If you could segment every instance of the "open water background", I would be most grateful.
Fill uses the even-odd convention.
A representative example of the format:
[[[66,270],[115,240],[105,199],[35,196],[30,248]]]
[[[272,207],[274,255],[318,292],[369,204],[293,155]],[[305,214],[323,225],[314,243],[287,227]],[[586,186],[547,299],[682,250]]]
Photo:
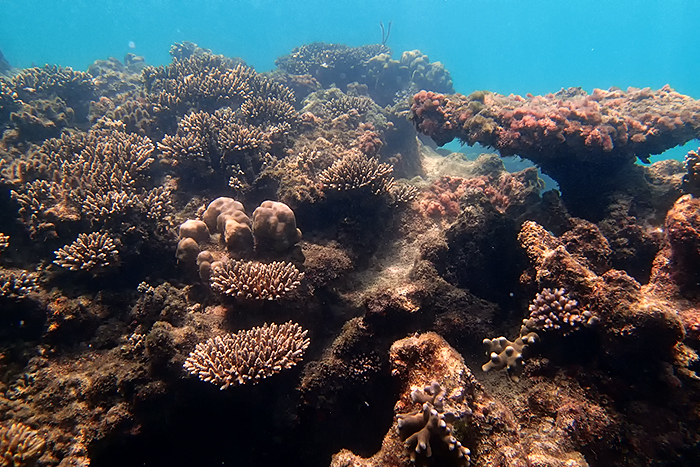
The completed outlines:
[[[402,51],[419,49],[433,60],[443,62],[452,75],[456,91],[467,94],[480,88],[506,94],[540,94],[558,91],[561,87],[580,86],[589,92],[594,88],[660,87],[667,84],[684,94],[700,99],[700,1],[696,0],[331,0],[172,0],[111,1],[105,0],[0,0],[0,48],[13,66],[24,67],[54,63],[84,70],[96,59],[123,58],[128,51],[145,57],[150,65],[168,64],[170,44],[187,40],[227,56],[239,56],[259,71],[272,70],[276,58],[289,53],[294,47],[317,41],[357,46],[381,41],[380,21],[393,23],[389,44],[396,59]],[[697,147],[697,141],[666,153],[664,157],[682,158],[687,150]]]

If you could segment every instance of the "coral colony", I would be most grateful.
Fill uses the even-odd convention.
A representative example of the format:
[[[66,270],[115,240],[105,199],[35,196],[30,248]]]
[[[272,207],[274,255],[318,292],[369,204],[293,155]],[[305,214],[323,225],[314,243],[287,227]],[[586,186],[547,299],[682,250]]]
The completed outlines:
[[[670,160],[649,164],[650,156],[700,137],[700,102],[670,89],[565,89],[543,96],[505,96],[486,91],[457,94],[446,67],[414,49],[394,58],[386,43],[388,27],[382,44],[357,47],[319,42],[301,46],[277,60],[274,71],[261,74],[237,58],[224,57],[187,41],[171,46],[172,63],[155,68],[136,55],[97,61],[85,72],[54,65],[19,70],[3,65],[0,83],[0,169],[2,228],[0,235],[0,464],[15,466],[157,465],[452,466],[598,466],[694,465],[698,463],[700,311],[700,164],[697,151],[689,151],[685,164]],[[438,154],[427,138],[440,145],[454,139],[495,151],[470,161],[460,154]],[[534,166],[509,174],[499,156],[526,158],[560,185],[547,192]]]

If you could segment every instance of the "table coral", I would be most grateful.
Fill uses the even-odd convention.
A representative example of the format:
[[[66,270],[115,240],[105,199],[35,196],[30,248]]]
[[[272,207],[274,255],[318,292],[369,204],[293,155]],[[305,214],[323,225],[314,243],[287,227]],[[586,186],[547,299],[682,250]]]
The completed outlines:
[[[310,342],[306,332],[297,324],[290,321],[281,325],[272,324],[215,337],[197,345],[183,365],[185,370],[198,376],[203,381],[219,385],[221,390],[237,385],[254,384],[284,369],[292,368],[302,357]]]

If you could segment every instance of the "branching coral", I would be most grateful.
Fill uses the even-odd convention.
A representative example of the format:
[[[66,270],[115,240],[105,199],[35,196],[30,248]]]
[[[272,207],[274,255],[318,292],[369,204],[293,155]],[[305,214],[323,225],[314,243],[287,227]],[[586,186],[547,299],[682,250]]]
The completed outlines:
[[[522,322],[528,330],[560,330],[566,335],[581,328],[583,326],[592,326],[599,320],[588,310],[582,310],[576,300],[571,299],[564,288],[555,289],[545,288],[539,292],[529,307],[530,316]]]
[[[15,299],[20,299],[26,297],[29,293],[38,292],[39,288],[37,282],[37,274],[22,270],[18,270],[20,271],[0,269],[0,297]]]
[[[213,111],[223,106],[237,106],[250,96],[250,87],[248,82],[256,71],[241,64],[233,66],[229,60],[220,55],[203,54],[175,60],[167,67],[148,67],[144,69],[142,77],[150,100],[162,109],[167,109],[180,116],[191,109]]]
[[[9,239],[10,237],[1,233],[0,234],[0,252],[1,252],[6,249],[9,245]]]
[[[396,415],[398,432],[409,454],[412,461],[416,461],[417,456],[432,457],[432,449],[430,444],[431,438],[440,439],[447,447],[449,451],[453,451],[462,465],[469,465],[470,459],[470,450],[462,445],[452,434],[453,429],[451,424],[455,419],[455,415],[449,412],[445,413],[443,404],[445,395],[444,389],[437,382],[434,382],[422,389],[414,389],[411,393],[411,400],[421,405],[420,409],[414,412]]]
[[[522,354],[525,347],[535,343],[538,337],[536,333],[530,332],[523,327],[519,337],[512,341],[502,336],[495,339],[484,339],[483,343],[487,346],[487,353],[491,360],[482,366],[482,370],[485,371],[506,369],[508,375],[513,381],[518,381],[519,375],[522,371],[524,361]]]
[[[72,270],[98,271],[109,266],[112,266],[118,263],[118,254],[117,245],[107,232],[94,232],[89,234],[81,233],[74,242],[61,248],[55,252],[56,258],[54,263],[64,268]]]
[[[214,290],[225,295],[242,299],[269,300],[278,300],[298,287],[304,275],[293,264],[284,262],[274,262],[267,264],[255,262],[237,261],[232,261],[222,264],[212,265],[211,279],[211,285]]]
[[[350,152],[320,174],[319,178],[325,190],[344,191],[353,191],[367,188],[373,195],[380,195],[388,193],[394,185],[394,180],[392,176],[393,169],[390,164],[381,163],[375,158],[370,159],[362,153]]]
[[[272,324],[241,331],[235,334],[230,334],[215,337],[197,345],[182,367],[191,374],[196,375],[203,381],[219,385],[222,391],[231,386],[242,385],[247,383],[256,384],[262,380],[282,370],[291,368],[301,359],[310,342],[306,332],[297,324],[290,321],[281,325]]]
[[[368,62],[373,57],[380,54],[389,52],[389,48],[380,44],[352,47],[342,44],[328,44],[320,42],[316,42],[293,49],[292,54],[281,57],[276,60],[276,65],[291,74],[296,75],[309,74],[315,78],[325,87],[333,83],[339,86],[343,83],[348,83],[359,80],[366,72]]]
[[[91,222],[101,222],[133,211],[150,218],[159,216],[170,207],[170,192],[162,187],[147,189],[150,165],[153,161],[152,153],[155,149],[149,138],[125,132],[124,123],[101,120],[90,131],[47,141],[37,153],[30,155],[29,160],[19,160],[5,172],[9,175],[17,174],[24,182],[10,194],[20,204],[19,215],[34,236],[43,231],[55,229],[55,222],[80,220],[83,216]]]
[[[12,423],[9,427],[4,425],[0,426],[0,465],[10,467],[21,467],[33,465],[35,460],[40,456],[44,449],[46,442],[44,438],[40,436],[38,432],[21,423]]]

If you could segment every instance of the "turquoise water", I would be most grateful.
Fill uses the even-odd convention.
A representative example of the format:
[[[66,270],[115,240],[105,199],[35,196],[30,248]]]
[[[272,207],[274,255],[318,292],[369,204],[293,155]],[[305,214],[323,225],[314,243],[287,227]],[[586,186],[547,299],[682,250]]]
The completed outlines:
[[[660,87],[667,84],[684,94],[700,98],[700,51],[697,21],[700,16],[700,2],[693,0],[593,0],[580,2],[548,0],[451,0],[301,1],[243,0],[169,1],[159,0],[132,1],[0,0],[0,48],[13,66],[24,67],[54,63],[85,70],[92,61],[113,56],[121,59],[128,51],[144,56],[150,64],[168,64],[170,44],[187,40],[228,56],[239,56],[259,71],[272,70],[276,58],[289,53],[292,48],[315,41],[336,42],[356,45],[381,42],[380,21],[393,24],[388,44],[396,56],[405,50],[419,49],[433,60],[443,62],[452,75],[456,91],[467,94],[479,88],[501,93],[540,94],[556,91],[563,87],[580,86],[590,92],[593,88]]]

